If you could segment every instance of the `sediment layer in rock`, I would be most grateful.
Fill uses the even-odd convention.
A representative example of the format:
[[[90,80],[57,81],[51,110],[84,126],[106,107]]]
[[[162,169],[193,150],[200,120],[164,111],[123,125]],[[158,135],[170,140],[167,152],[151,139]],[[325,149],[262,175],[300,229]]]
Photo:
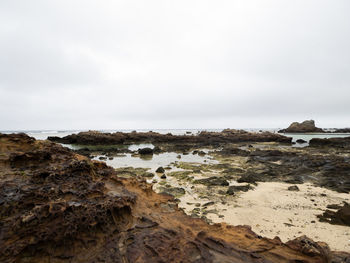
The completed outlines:
[[[301,237],[284,244],[277,238],[273,239],[264,238],[253,233],[248,226],[230,226],[223,224],[208,225],[202,220],[189,217],[179,210],[171,196],[155,194],[146,182],[133,179],[120,179],[113,169],[100,162],[93,162],[85,157],[78,155],[59,145],[45,141],[37,141],[23,134],[13,135],[0,135],[0,230],[0,262],[7,262],[227,262],[331,262],[344,262],[350,255],[344,252],[331,252],[326,244],[314,242],[306,237]]]

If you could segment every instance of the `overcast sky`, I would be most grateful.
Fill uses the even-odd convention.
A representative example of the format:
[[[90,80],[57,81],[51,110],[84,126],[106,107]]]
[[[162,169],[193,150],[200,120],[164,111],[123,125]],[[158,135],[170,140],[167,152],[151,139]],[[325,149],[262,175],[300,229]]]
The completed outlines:
[[[0,0],[0,130],[57,129],[180,128],[207,128],[286,127],[290,122],[313,118],[319,127],[342,127],[350,125],[350,0],[250,0],[204,1],[178,0],[118,1],[60,0],[54,1],[40,0]]]

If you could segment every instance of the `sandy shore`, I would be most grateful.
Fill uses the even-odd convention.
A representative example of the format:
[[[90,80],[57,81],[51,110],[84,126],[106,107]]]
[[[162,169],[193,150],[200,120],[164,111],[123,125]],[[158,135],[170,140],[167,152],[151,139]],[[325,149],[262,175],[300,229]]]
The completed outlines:
[[[306,235],[317,241],[327,242],[332,250],[350,251],[350,228],[345,226],[333,225],[326,223],[319,222],[316,216],[324,211],[328,204],[339,204],[345,201],[349,201],[349,195],[335,192],[308,184],[297,185],[301,191],[288,191],[287,188],[292,185],[284,183],[268,183],[259,183],[255,189],[247,192],[243,192],[225,204],[217,203],[211,206],[210,209],[218,211],[214,213],[208,213],[206,216],[214,222],[225,222],[234,225],[250,225],[253,231],[264,236],[272,238],[278,235],[284,243],[285,242],[301,235]],[[194,196],[184,196],[180,205],[187,211],[193,210],[193,206],[187,204],[193,202],[206,202],[208,201],[198,199]]]

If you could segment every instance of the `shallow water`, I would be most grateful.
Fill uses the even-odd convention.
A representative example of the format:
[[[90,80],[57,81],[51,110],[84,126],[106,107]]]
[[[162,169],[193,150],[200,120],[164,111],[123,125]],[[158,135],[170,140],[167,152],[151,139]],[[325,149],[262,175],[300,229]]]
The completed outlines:
[[[102,151],[112,149],[127,149],[131,151],[137,151],[138,149],[145,148],[152,148],[152,150],[155,146],[153,144],[147,143],[144,143],[140,144],[134,144],[128,145],[120,144],[114,145],[116,144],[104,145],[88,145],[68,144],[60,144],[68,148],[75,150],[84,149],[82,148],[87,148],[92,151]]]
[[[304,147],[308,146],[311,139],[316,138],[322,138],[320,139],[328,138],[347,137],[349,137],[350,135],[349,133],[336,133],[338,134],[330,133],[283,133],[283,135],[288,137],[292,137],[292,142],[296,142],[298,139],[302,139],[306,141],[306,143],[299,143],[293,144],[293,147]]]
[[[190,154],[185,155],[172,152],[167,152],[163,153],[146,156],[141,157],[139,156],[134,156],[134,157],[130,154],[125,154],[125,156],[121,156],[113,157],[113,160],[104,160],[107,164],[115,168],[126,167],[145,168],[149,168],[152,170],[156,170],[158,167],[163,166],[161,167],[169,166],[173,167],[175,162],[180,162],[203,163],[218,163],[209,156],[202,156]],[[98,160],[102,156],[97,156],[93,159]],[[129,147],[137,147],[137,145],[132,145]],[[180,156],[182,158],[177,158]]]

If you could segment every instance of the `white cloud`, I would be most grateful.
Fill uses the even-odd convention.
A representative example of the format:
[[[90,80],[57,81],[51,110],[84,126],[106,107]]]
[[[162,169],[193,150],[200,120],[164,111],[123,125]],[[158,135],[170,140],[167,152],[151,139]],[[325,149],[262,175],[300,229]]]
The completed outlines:
[[[14,1],[0,2],[0,130],[15,129],[146,128],[284,127],[291,121],[315,118],[321,126],[349,126],[347,117],[350,112],[349,96],[350,70],[350,31],[349,2],[345,0],[328,1],[324,0],[294,1],[269,0],[227,1],[53,1]]]

